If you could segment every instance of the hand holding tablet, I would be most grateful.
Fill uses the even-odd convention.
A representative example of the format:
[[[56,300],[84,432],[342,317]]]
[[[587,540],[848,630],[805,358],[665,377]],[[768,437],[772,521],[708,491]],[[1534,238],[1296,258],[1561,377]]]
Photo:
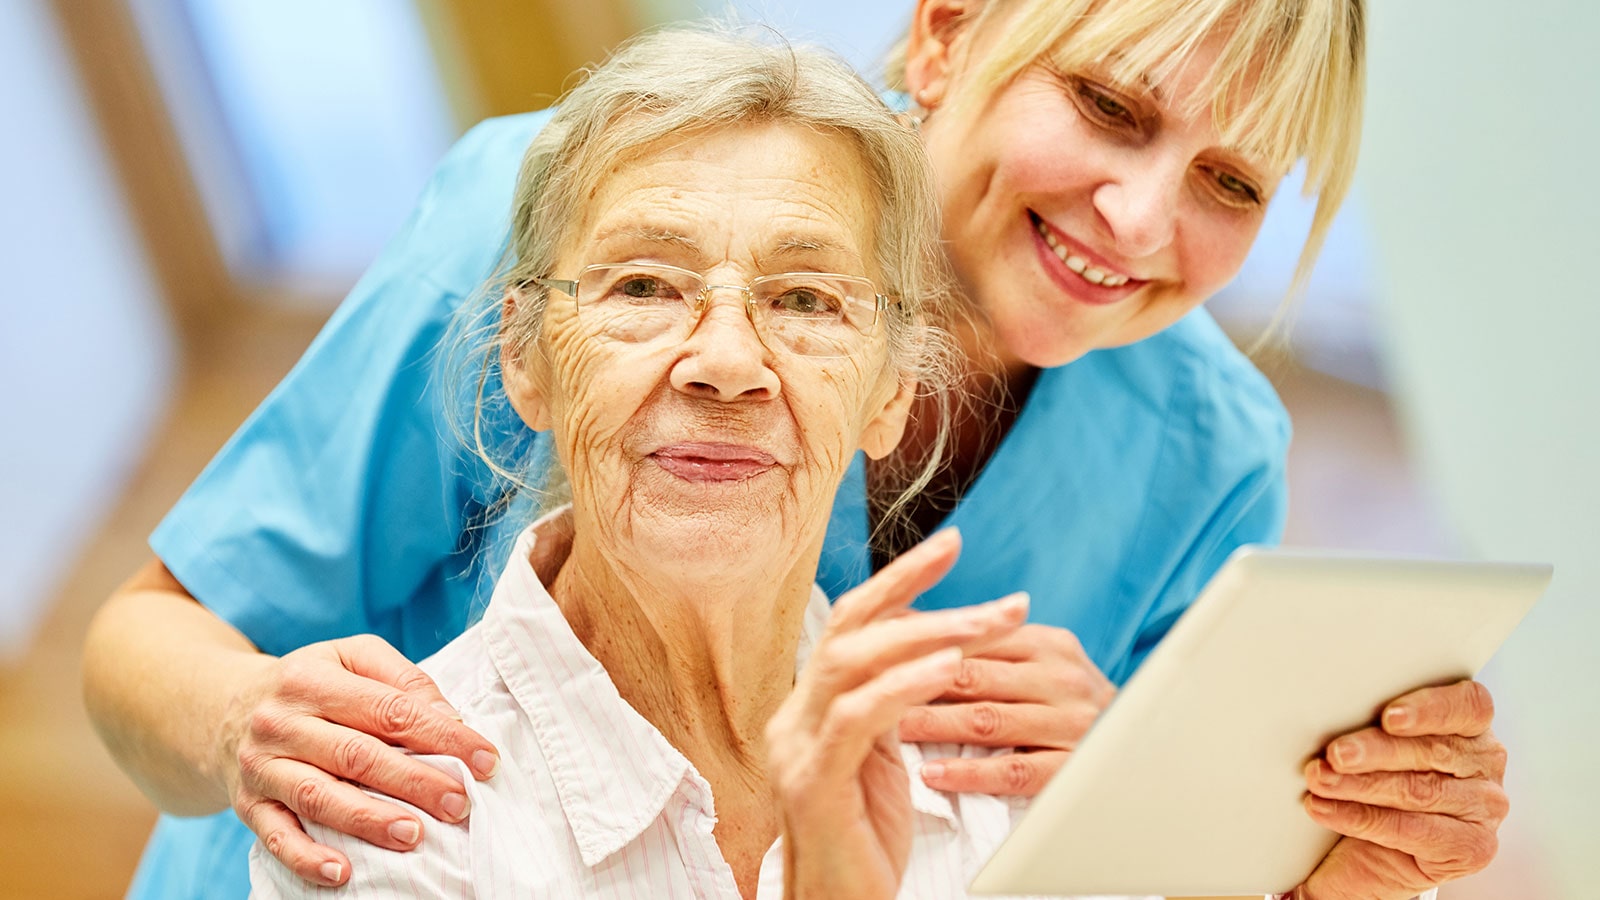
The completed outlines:
[[[1374,764],[1394,772],[1431,769],[1435,751],[1464,770],[1427,780],[1442,793],[1434,802],[1493,804],[1493,797],[1446,797],[1475,767],[1503,765],[1497,743],[1481,737],[1492,713],[1473,684],[1449,687],[1477,672],[1544,590],[1550,567],[1430,562],[1249,549],[1234,556],[1136,675],[973,883],[973,893],[1252,895],[1291,890],[1311,873],[1340,837],[1314,821],[1303,804],[1309,776],[1324,775],[1321,765],[1341,770],[1340,784],[1317,793],[1339,798],[1333,813],[1317,819],[1350,832],[1346,802],[1417,788],[1416,777],[1367,771]],[[1410,816],[1397,832],[1422,845],[1451,840],[1446,814]],[[1338,896],[1338,859],[1332,857],[1317,873],[1331,880],[1315,887]],[[1396,823],[1371,816],[1371,838],[1393,842]],[[1375,724],[1386,706],[1415,714],[1414,722],[1391,718],[1387,732]],[[1416,876],[1428,883],[1452,876],[1442,871],[1399,872],[1397,886]],[[1426,854],[1396,851],[1384,863],[1426,865]],[[1375,854],[1386,848],[1348,840],[1335,853]],[[1337,736],[1354,732],[1333,745],[1336,760],[1308,765]],[[1341,748],[1362,750],[1367,765],[1342,758]],[[1406,737],[1455,731],[1454,737]],[[1411,694],[1420,685],[1444,686]]]

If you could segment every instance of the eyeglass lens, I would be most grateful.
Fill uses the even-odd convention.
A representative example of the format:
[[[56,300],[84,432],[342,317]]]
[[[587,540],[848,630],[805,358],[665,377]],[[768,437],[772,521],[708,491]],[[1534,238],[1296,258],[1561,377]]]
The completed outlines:
[[[876,297],[869,281],[842,276],[812,273],[795,273],[759,278],[749,286],[750,310],[756,329],[770,347],[808,357],[842,357],[854,354],[870,331],[876,313]],[[645,265],[590,266],[579,273],[577,299],[581,315],[598,321],[603,333],[614,339],[641,343],[665,337],[685,338],[710,300],[705,280],[695,273],[671,267]]]

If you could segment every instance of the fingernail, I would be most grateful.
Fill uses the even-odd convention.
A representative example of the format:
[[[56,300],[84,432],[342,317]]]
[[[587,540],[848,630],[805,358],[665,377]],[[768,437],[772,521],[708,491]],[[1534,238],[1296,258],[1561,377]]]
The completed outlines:
[[[499,763],[499,756],[484,750],[477,750],[472,754],[471,763],[475,774],[480,778],[490,778],[496,773]]]
[[[329,861],[322,864],[319,869],[319,873],[326,882],[331,885],[336,885],[342,880],[343,870],[342,864],[333,861]]]
[[[1008,616],[1019,614],[1025,615],[1031,603],[1030,595],[1026,592],[1018,592],[1007,596],[998,601],[996,605],[1001,612]]]
[[[390,825],[388,832],[392,839],[402,844],[409,846],[417,841],[420,835],[420,827],[414,820],[401,820]]]
[[[931,780],[937,780],[943,777],[946,768],[944,764],[939,762],[928,762],[921,766],[920,773],[925,782]]]
[[[455,708],[445,701],[437,701],[432,704],[432,708],[444,715],[458,721],[463,720],[460,714]]]
[[[459,821],[465,817],[469,807],[467,798],[464,794],[456,793],[448,793],[441,799],[440,807],[451,821]]]
[[[1335,811],[1336,807],[1334,801],[1314,795],[1309,795],[1308,804],[1312,811],[1324,815],[1332,815]]]
[[[1345,768],[1349,768],[1359,764],[1363,755],[1360,745],[1352,741],[1337,742],[1332,746],[1330,754],[1338,765]]]
[[[1392,731],[1399,728],[1403,728],[1409,724],[1412,714],[1409,708],[1402,706],[1395,706],[1387,709],[1384,714],[1384,725],[1386,729]]]

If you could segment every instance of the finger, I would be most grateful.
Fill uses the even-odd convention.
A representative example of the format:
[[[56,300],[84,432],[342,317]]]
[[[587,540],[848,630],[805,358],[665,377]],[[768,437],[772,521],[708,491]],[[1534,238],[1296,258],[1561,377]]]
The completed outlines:
[[[977,655],[990,659],[1009,661],[1027,661],[1046,656],[1052,656],[1088,662],[1089,658],[1076,635],[1068,629],[1036,623],[1030,623],[1018,629],[1016,633],[996,642]]]
[[[1497,825],[1505,818],[1509,810],[1509,802],[1504,788],[1487,779],[1462,779],[1434,772],[1411,772],[1341,775],[1321,760],[1313,760],[1304,768],[1308,790],[1316,796],[1408,811],[1444,814],[1475,823]]]
[[[264,798],[285,806],[304,821],[315,822],[387,849],[406,850],[415,848],[421,836],[421,824],[415,815],[396,804],[372,797],[356,786],[333,777],[315,766],[297,760],[278,758],[263,764],[245,761],[247,796]],[[459,813],[445,821],[459,821],[468,811],[464,793],[459,804],[445,803]]]
[[[1066,709],[1040,704],[976,702],[944,705],[919,706],[908,709],[900,721],[899,736],[902,741],[930,743],[948,742],[991,747],[1036,747],[1061,750],[1074,749],[1098,713],[1098,709],[1083,703]]]
[[[1472,738],[1449,735],[1398,737],[1376,728],[1369,728],[1336,738],[1327,748],[1325,756],[1334,769],[1342,774],[1359,774],[1371,772],[1437,771],[1463,778],[1489,778],[1497,782],[1503,779],[1506,759],[1505,747],[1490,734]]]
[[[1474,738],[1490,730],[1494,714],[1494,703],[1488,688],[1475,681],[1467,680],[1452,685],[1419,689],[1396,699],[1386,706],[1382,718],[1382,727],[1389,733],[1401,736],[1440,735],[1457,735]]]
[[[328,684],[324,673],[320,676],[322,695],[317,703],[306,705],[327,720],[382,739],[386,743],[400,746],[420,754],[452,755],[465,763],[477,778],[486,779],[498,769],[499,756],[494,745],[452,715],[421,701],[420,697],[365,678],[340,681],[336,687]],[[300,675],[285,671],[286,680]],[[307,689],[299,688],[300,695],[307,695]]]
[[[301,879],[310,883],[329,887],[341,885],[346,881],[351,870],[349,860],[344,854],[311,840],[293,814],[281,804],[263,798],[238,811],[240,818],[258,837],[267,851]]]
[[[305,727],[305,742],[319,749],[302,757],[306,762],[335,776],[407,802],[442,821],[454,823],[466,817],[468,802],[463,785],[448,773],[418,760],[378,739],[351,729],[312,719]],[[344,827],[345,809],[334,809],[329,818],[317,818],[323,825],[379,843]],[[357,795],[381,807],[397,808],[356,791]]]
[[[975,759],[955,758],[927,762],[921,767],[920,776],[929,787],[949,792],[1029,797],[1037,795],[1071,755],[1066,751],[1035,751]]]
[[[926,539],[891,562],[861,585],[840,597],[833,606],[828,629],[830,633],[853,630],[896,610],[907,606],[920,594],[937,584],[954,565],[960,553],[961,541],[958,529],[946,528]]]
[[[1027,594],[1018,594],[975,606],[916,614],[875,621],[853,632],[826,636],[813,654],[802,677],[807,681],[807,708],[817,715],[829,699],[879,676],[890,667],[947,648],[981,644],[1019,626],[1026,618],[1028,606]]]
[[[1482,869],[1492,860],[1498,848],[1495,829],[1438,814],[1405,811],[1308,795],[1304,802],[1308,813],[1318,824],[1336,832],[1414,856],[1420,870],[1432,881],[1441,881],[1464,876]]]
[[[950,689],[939,700],[943,702],[959,702],[981,700],[1000,702],[1022,702],[1047,703],[1061,696],[1046,684],[1042,666],[1029,662],[1002,661],[986,658],[969,656],[962,661],[957,676]]]
[[[864,760],[875,744],[891,731],[906,708],[919,703],[925,703],[944,690],[954,675],[961,656],[959,649],[950,648],[891,667],[872,680],[839,696],[831,703],[818,728],[817,774],[824,779],[850,780],[855,778]]]
[[[355,697],[344,691],[334,692],[324,710],[331,719],[381,737],[417,753],[451,755],[463,761],[480,781],[492,776],[498,765],[498,752],[492,743],[462,723],[458,714],[429,676],[382,639],[369,634],[330,642],[344,669],[367,680],[394,688],[389,692],[367,682],[364,690],[351,686],[346,689],[359,692]]]
[[[1031,702],[1062,706],[1081,701],[1102,709],[1115,697],[1115,688],[1088,660],[1074,661],[1057,658],[1045,658],[1020,662],[1000,661],[980,655],[974,657],[970,648],[951,690],[940,700],[947,702],[966,702],[983,700],[1003,702]]]

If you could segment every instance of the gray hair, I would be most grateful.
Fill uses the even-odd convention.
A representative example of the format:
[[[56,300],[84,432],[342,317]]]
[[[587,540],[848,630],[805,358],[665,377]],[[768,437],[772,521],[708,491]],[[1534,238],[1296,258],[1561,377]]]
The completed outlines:
[[[458,316],[451,350],[470,365],[455,371],[471,375],[477,390],[451,392],[471,404],[466,419],[454,417],[466,445],[488,464],[510,493],[539,494],[540,469],[554,460],[531,460],[525,435],[508,434],[507,416],[489,414],[489,405],[504,402],[497,373],[500,358],[519,359],[537,344],[548,294],[533,279],[552,276],[557,254],[583,217],[585,204],[613,162],[662,140],[744,124],[782,122],[841,136],[857,149],[876,194],[875,257],[883,291],[896,300],[885,319],[891,361],[903,383],[915,381],[922,396],[936,400],[921,407],[939,410],[935,441],[916,458],[897,453],[886,495],[878,498],[886,523],[895,522],[909,499],[928,482],[944,459],[957,351],[943,324],[949,322],[953,295],[938,238],[939,220],[931,172],[920,140],[845,63],[826,51],[786,43],[768,31],[734,30],[724,25],[657,30],[629,41],[562,98],[558,111],[528,147],[521,166],[513,199],[510,241],[499,273]],[[515,289],[519,301],[502,319],[503,296]]]

